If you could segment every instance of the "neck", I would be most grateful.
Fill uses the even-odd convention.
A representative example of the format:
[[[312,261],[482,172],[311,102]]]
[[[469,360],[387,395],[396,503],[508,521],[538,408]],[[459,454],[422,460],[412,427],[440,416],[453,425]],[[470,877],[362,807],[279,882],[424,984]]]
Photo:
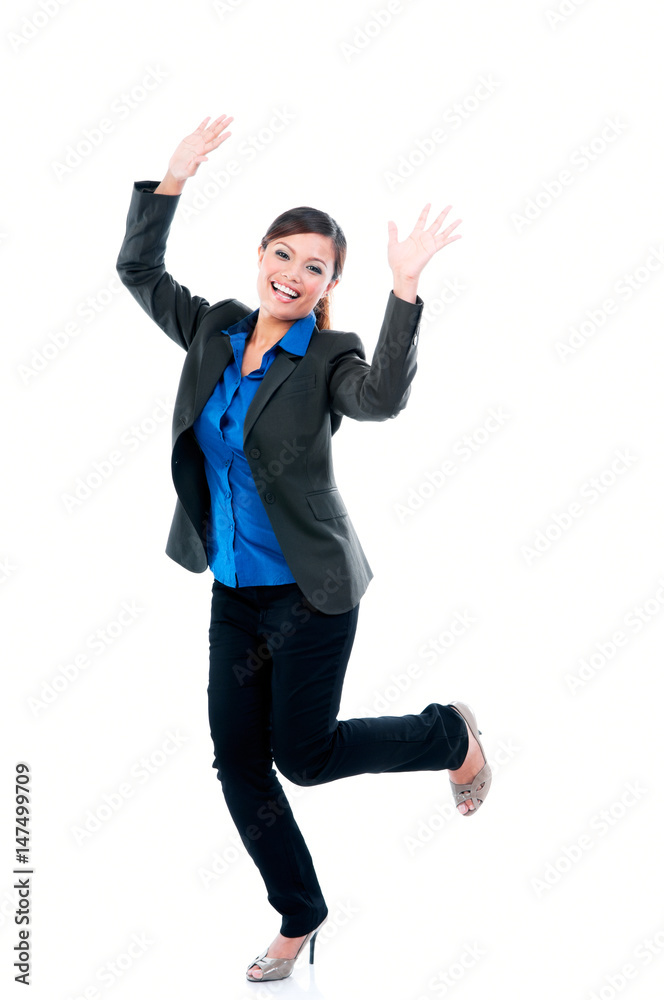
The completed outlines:
[[[270,315],[265,316],[261,310],[258,315],[256,323],[249,339],[256,347],[264,350],[268,349],[280,340],[295,321],[293,320],[280,320]]]

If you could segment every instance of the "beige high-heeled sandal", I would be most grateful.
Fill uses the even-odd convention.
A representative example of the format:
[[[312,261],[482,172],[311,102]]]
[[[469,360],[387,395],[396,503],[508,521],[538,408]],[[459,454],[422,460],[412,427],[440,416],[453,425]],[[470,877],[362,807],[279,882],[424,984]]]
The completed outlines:
[[[450,780],[456,807],[463,802],[472,802],[474,808],[467,810],[462,816],[471,816],[475,814],[486,799],[491,783],[492,773],[479,737],[482,732],[478,730],[475,715],[467,704],[457,701],[450,704],[464,720],[467,724],[478,743],[484,757],[484,765],[469,784],[456,784]]]
[[[246,972],[247,980],[258,983],[283,979],[291,976],[296,961],[306,944],[310,940],[310,950],[309,963],[313,965],[316,935],[328,918],[326,917],[315,929],[306,935],[294,958],[290,959],[280,958],[266,958],[269,947],[248,966]],[[256,977],[249,975],[249,971],[254,965],[258,965],[262,972],[262,976]]]

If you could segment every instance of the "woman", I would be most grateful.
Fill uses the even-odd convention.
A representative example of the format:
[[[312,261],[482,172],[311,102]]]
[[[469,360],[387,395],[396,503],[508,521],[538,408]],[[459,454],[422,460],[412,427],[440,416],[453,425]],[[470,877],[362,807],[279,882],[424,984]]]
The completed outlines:
[[[233,298],[212,305],[173,280],[163,263],[168,232],[185,182],[229,135],[230,116],[221,116],[209,124],[209,116],[176,148],[163,181],[136,182],[117,266],[122,281],[151,318],[187,352],[174,411],[172,471],[178,497],[166,553],[192,572],[213,571],[208,704],[215,767],[230,813],[245,846],[264,879],[270,904],[282,915],[280,933],[245,971],[248,981],[285,979],[308,941],[312,963],[316,935],[328,913],[310,855],[272,764],[297,785],[318,784],[354,774],[447,769],[456,805],[465,816],[474,816],[488,793],[491,777],[472,710],[461,702],[428,705],[420,714],[337,721],[344,676],[356,630],[360,599],[373,576],[333,477],[330,441],[343,416],[378,421],[396,416],[405,406],[416,367],[417,332],[423,304],[416,291],[420,272],[435,252],[460,237],[450,235],[461,219],[438,233],[450,205],[425,229],[430,204],[425,206],[409,238],[398,243],[396,224],[389,222],[388,261],[395,279],[371,366],[357,334],[330,330],[328,296],[340,279],[346,254],[344,233],[328,214],[305,206],[285,212],[272,223],[258,249],[258,308],[253,311]]]

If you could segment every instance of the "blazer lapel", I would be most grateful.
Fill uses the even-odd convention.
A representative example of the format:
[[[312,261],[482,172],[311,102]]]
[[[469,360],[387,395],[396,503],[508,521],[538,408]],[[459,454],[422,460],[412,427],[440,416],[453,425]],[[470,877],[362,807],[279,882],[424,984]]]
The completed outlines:
[[[297,361],[292,360],[299,357],[280,348],[268,370],[262,380],[247,410],[243,432],[243,447],[245,447],[248,435],[257,419],[274,392],[297,367]]]
[[[194,411],[189,425],[192,425],[203,409],[225,369],[232,359],[233,353],[229,337],[224,335],[210,338],[204,349],[199,367],[195,396]],[[252,427],[274,392],[297,366],[300,357],[280,349],[262,380],[248,408],[245,420],[243,434],[243,446]]]
[[[222,334],[211,338],[207,343],[203,351],[198,371],[193,414],[191,418],[191,425],[198,418],[228,364],[232,359],[233,353],[229,337]]]

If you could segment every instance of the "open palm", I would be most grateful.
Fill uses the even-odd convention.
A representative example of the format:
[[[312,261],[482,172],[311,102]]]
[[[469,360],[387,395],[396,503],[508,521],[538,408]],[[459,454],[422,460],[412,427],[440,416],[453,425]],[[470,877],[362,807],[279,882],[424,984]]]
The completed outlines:
[[[440,213],[427,229],[424,228],[431,203],[427,203],[422,211],[410,235],[403,242],[398,242],[397,227],[393,221],[388,221],[388,263],[394,274],[411,279],[416,279],[426,264],[436,252],[455,240],[461,238],[461,234],[450,236],[451,231],[463,220],[458,219],[439,233],[437,231],[451,208],[449,205]]]
[[[232,117],[222,115],[208,126],[209,116],[203,120],[195,131],[181,141],[171,159],[169,163],[169,169],[172,176],[177,180],[186,180],[195,174],[201,162],[205,162],[208,158],[207,154],[217,148],[232,133],[228,132],[222,134],[224,129],[233,121]]]

